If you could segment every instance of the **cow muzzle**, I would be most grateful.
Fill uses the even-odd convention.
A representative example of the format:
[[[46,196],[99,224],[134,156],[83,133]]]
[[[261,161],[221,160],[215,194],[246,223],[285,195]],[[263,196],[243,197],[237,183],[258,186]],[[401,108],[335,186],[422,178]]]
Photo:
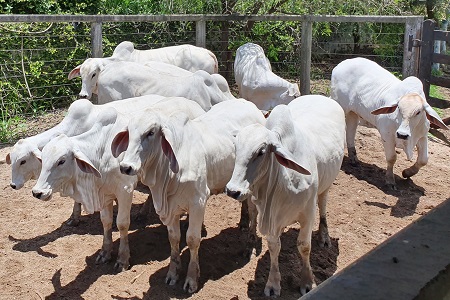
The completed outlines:
[[[241,191],[229,189],[227,186],[225,190],[227,195],[232,198],[239,201],[243,201],[244,198],[242,193]]]
[[[34,190],[33,188],[32,193],[32,195],[36,198],[45,201],[50,200],[52,195],[52,190],[45,190],[47,191],[39,190]]]
[[[399,132],[396,133],[397,137],[398,138],[403,140],[407,140],[408,139],[410,135],[408,134],[403,133]]]
[[[123,174],[132,176],[137,174],[136,169],[132,167],[133,166],[126,164],[122,164],[121,162],[120,167],[120,172]]]

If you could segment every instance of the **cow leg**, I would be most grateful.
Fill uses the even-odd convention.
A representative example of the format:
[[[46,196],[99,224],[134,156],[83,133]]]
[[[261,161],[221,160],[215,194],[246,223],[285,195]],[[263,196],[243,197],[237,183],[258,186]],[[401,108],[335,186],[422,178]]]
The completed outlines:
[[[383,143],[384,147],[387,164],[386,174],[385,175],[386,185],[394,190],[396,190],[396,185],[393,170],[394,165],[396,161],[397,155],[395,149],[395,141],[390,142],[392,143],[385,142]],[[389,141],[387,140],[382,137],[383,142],[384,141]]]
[[[190,251],[190,260],[188,268],[187,276],[183,287],[186,292],[193,293],[198,290],[198,281],[200,274],[200,270],[198,257],[198,253],[201,240],[201,232],[204,216],[205,211],[204,207],[199,207],[194,209],[190,210],[189,215],[189,226],[188,230],[186,234],[186,239],[188,247]]]
[[[153,205],[153,199],[151,193],[150,193],[147,198],[143,205],[139,211],[138,216],[138,220],[144,220],[152,213]]]
[[[300,275],[300,291],[302,295],[306,294],[310,290],[315,287],[314,277],[312,271],[310,263],[311,241],[312,230],[314,225],[315,211],[315,204],[310,210],[305,212],[305,216],[302,218],[300,220],[301,229],[297,241],[297,247],[303,262],[303,266]]]
[[[102,249],[96,259],[96,264],[108,262],[111,258],[112,246],[112,234],[113,212],[113,201],[110,201],[100,212],[101,221],[102,223],[104,232]]]
[[[249,216],[249,206],[248,201],[251,201],[249,200],[244,200],[241,204],[241,212],[239,224],[238,224],[240,229],[243,230],[247,230],[245,229],[249,228],[249,221],[250,223]]]
[[[124,271],[128,269],[129,265],[130,252],[129,245],[128,236],[128,232],[130,224],[130,218],[132,199],[132,193],[124,196],[118,201],[118,212],[116,222],[120,235],[120,241],[117,261],[114,267],[117,271]]]
[[[74,227],[79,225],[81,214],[81,203],[78,203],[74,201],[73,210],[71,215],[67,221],[66,220],[66,224],[70,226],[74,226]]]
[[[175,285],[178,279],[178,273],[180,269],[181,265],[181,261],[179,247],[181,235],[180,226],[180,219],[179,215],[173,217],[171,221],[167,226],[171,251],[169,270],[166,276],[166,283],[170,285]]]
[[[359,116],[357,114],[353,112],[349,112],[346,116],[346,140],[348,152],[348,156],[351,164],[356,166],[359,162],[357,156],[355,145],[355,140],[356,132],[359,120]]]
[[[279,266],[278,259],[281,246],[280,235],[270,235],[265,239],[267,239],[271,262],[270,267],[269,276],[264,290],[264,294],[269,297],[272,296],[280,296],[281,290],[281,275],[279,270]]]
[[[427,164],[428,160],[428,153],[427,140],[427,136],[420,138],[417,144],[417,146],[418,154],[417,159],[413,166],[404,170],[403,169],[402,176],[405,178],[409,178],[413,176],[418,173],[419,169]]]
[[[248,210],[250,222],[249,225],[248,237],[248,241],[247,248],[244,254],[246,258],[250,258],[253,251],[254,248],[255,250],[257,255],[260,253],[261,249],[257,249],[257,247],[258,237],[256,232],[257,224],[257,210],[256,206],[252,201],[250,197],[248,199],[243,202],[248,202]]]
[[[326,206],[328,199],[328,195],[329,187],[328,189],[318,196],[318,203],[320,220],[319,227],[319,246],[323,248],[324,247],[330,248],[331,247],[331,243],[328,231],[327,222]]]

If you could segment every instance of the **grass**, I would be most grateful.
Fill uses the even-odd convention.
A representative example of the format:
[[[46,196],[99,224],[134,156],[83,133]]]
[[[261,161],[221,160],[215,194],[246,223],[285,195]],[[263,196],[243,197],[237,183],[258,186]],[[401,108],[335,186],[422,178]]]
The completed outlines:
[[[434,85],[430,85],[430,89],[429,96],[434,98],[443,99],[446,97],[439,91],[438,87]],[[441,118],[443,116],[443,112],[442,109],[437,108],[433,108],[438,114]]]
[[[0,143],[11,143],[17,140],[19,135],[25,131],[26,130],[26,126],[24,122],[24,119],[20,117],[14,117],[9,119],[0,121]]]

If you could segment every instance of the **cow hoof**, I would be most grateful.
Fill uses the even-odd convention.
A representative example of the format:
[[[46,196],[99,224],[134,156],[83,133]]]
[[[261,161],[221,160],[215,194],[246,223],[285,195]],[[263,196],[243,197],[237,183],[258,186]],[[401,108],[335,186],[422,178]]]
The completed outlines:
[[[323,236],[320,237],[319,246],[322,248],[331,248],[331,244],[330,237],[328,236],[325,237]]]
[[[313,286],[308,284],[306,285],[302,285],[300,288],[300,292],[302,296],[305,295],[305,294],[313,289]]]
[[[108,252],[102,250],[97,257],[95,263],[98,264],[102,264],[106,263],[110,261],[111,257],[110,253],[106,253]]]
[[[178,279],[178,276],[175,274],[171,274],[170,271],[167,275],[165,280],[166,284],[170,285],[171,286],[175,285]]]
[[[264,294],[268,297],[277,297],[281,295],[281,287],[276,287],[268,285],[267,284],[264,290]]]
[[[413,170],[410,169],[412,168],[410,168],[403,170],[402,173],[403,178],[409,178],[415,175],[416,173],[417,175],[417,172]]]
[[[240,230],[243,231],[247,231],[249,227],[250,222],[249,219],[241,218],[240,222],[238,224]]]
[[[394,184],[390,183],[386,184],[388,189],[392,190],[393,191],[397,191],[398,189],[395,183]]]
[[[191,294],[197,291],[198,285],[197,287],[197,283],[194,279],[190,278],[186,278],[186,280],[183,287],[184,291],[189,293]]]
[[[70,218],[65,222],[66,224],[67,225],[73,227],[75,227],[79,225],[80,221],[81,220],[77,219]]]
[[[114,266],[114,270],[117,272],[119,272],[126,271],[128,268],[128,264],[117,261]]]

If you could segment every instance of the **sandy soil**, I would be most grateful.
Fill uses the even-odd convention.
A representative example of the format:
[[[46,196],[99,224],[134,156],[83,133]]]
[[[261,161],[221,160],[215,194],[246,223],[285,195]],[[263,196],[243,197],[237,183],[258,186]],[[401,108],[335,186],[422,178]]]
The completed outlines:
[[[229,299],[265,299],[263,292],[269,269],[269,255],[265,239],[261,240],[262,252],[248,259],[243,257],[247,235],[238,228],[240,204],[224,195],[213,196],[209,201],[205,219],[206,231],[200,247],[200,290],[191,296],[183,292],[184,273],[176,286],[170,287],[163,282],[168,269],[170,249],[165,226],[161,225],[156,215],[149,215],[146,221],[134,219],[146,198],[145,190],[135,192],[132,214],[133,218],[130,232],[131,266],[129,270],[118,274],[113,271],[113,262],[103,265],[95,265],[95,259],[102,243],[102,228],[99,215],[83,215],[79,227],[71,227],[64,224],[71,212],[73,202],[68,198],[62,198],[57,194],[47,203],[31,197],[31,191],[34,181],[28,182],[22,190],[14,191],[9,186],[11,168],[3,162],[0,166],[0,282],[0,299]],[[429,140],[430,161],[411,181],[399,177],[402,170],[410,165],[402,152],[394,169],[399,190],[393,192],[384,185],[385,158],[378,133],[375,129],[360,127],[357,136],[357,148],[361,165],[353,168],[346,159],[331,190],[328,206],[328,224],[333,246],[329,249],[318,248],[317,223],[314,230],[311,262],[316,280],[319,284],[354,261],[385,240],[450,197],[450,185],[449,144],[430,135]],[[282,248],[279,261],[282,277],[282,299],[296,299],[300,298],[298,277],[301,264],[296,245],[299,226],[295,224],[285,230],[281,238]],[[183,271],[186,272],[189,254],[186,244],[182,239],[183,259]],[[115,255],[118,247],[118,232],[116,228],[113,232]],[[3,160],[9,148],[0,149],[0,159]],[[450,138],[446,132],[444,138]]]

